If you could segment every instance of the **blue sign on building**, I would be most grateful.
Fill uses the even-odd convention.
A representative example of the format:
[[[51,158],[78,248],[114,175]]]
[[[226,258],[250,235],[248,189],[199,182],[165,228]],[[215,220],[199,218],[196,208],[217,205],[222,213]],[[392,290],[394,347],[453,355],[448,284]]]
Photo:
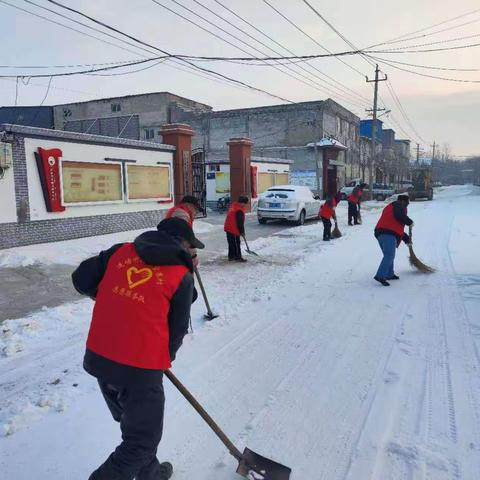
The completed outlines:
[[[372,131],[373,119],[366,120],[360,120],[360,135],[365,137],[372,138]],[[376,141],[381,143],[382,139],[382,131],[383,121],[376,119]]]

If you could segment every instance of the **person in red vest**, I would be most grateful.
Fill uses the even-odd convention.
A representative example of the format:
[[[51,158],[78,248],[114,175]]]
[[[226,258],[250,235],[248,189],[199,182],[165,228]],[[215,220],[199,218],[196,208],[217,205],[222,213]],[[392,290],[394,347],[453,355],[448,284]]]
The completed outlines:
[[[384,286],[390,286],[389,280],[398,280],[399,278],[394,272],[394,265],[395,253],[402,240],[409,245],[410,239],[408,234],[404,233],[404,229],[405,225],[413,225],[413,221],[407,216],[407,207],[409,203],[409,199],[408,195],[399,195],[397,200],[385,207],[377,224],[374,232],[383,254],[383,258],[374,279]]]
[[[165,219],[172,218],[180,218],[188,223],[190,227],[193,227],[193,222],[197,214],[201,209],[201,206],[199,201],[196,197],[189,195],[183,197],[182,201],[179,204],[172,207],[168,210]]]
[[[336,215],[335,208],[337,204],[337,200],[336,196],[328,198],[322,205],[319,212],[319,215],[323,223],[324,230],[323,233],[323,241],[330,241],[331,237],[332,217],[336,222]]]
[[[228,257],[229,261],[246,262],[247,260],[242,257],[240,236],[245,236],[245,231],[244,227],[245,221],[245,210],[249,200],[247,196],[240,196],[237,202],[233,202],[230,206],[227,214],[224,226],[224,230],[226,233],[228,245]]]
[[[83,364],[86,371],[97,379],[101,391],[114,420],[119,421],[123,441],[100,467],[90,475],[89,480],[166,480],[172,475],[173,467],[169,462],[159,463],[156,456],[157,448],[162,436],[164,409],[163,371],[169,368],[188,330],[191,305],[197,296],[194,286],[191,249],[204,248],[187,223],[179,218],[170,218],[159,223],[157,230],[144,232],[131,243],[117,244],[95,256],[82,262],[72,275],[73,284],[77,291],[95,300]]]
[[[363,190],[364,190],[366,186],[365,182],[361,184],[356,186],[348,197],[348,225],[352,226],[352,219],[355,225],[359,224],[359,214],[361,198],[363,194]]]

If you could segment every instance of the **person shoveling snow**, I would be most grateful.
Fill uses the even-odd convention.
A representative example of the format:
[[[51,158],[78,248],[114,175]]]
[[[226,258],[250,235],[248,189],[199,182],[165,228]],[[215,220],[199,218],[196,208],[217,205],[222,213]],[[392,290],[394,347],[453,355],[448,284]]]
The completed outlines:
[[[169,462],[159,463],[155,455],[162,435],[164,407],[163,372],[170,367],[188,329],[191,305],[196,298],[193,276],[192,249],[205,247],[194,235],[187,222],[178,218],[170,218],[159,223],[157,230],[143,233],[132,243],[118,244],[81,263],[72,275],[72,280],[77,291],[94,299],[95,303],[84,359],[84,369],[97,379],[101,391],[114,419],[119,422],[123,441],[100,467],[90,475],[89,480],[133,480],[168,480],[174,471]]]

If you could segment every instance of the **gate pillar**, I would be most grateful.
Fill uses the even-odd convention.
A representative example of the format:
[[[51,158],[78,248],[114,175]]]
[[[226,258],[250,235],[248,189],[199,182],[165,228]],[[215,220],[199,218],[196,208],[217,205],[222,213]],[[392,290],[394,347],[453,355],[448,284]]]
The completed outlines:
[[[229,147],[230,171],[230,193],[231,201],[237,201],[240,195],[244,195],[249,198],[248,211],[251,209],[251,195],[252,191],[251,184],[251,171],[250,167],[251,157],[251,149],[254,142],[248,138],[232,138],[226,143]]]
[[[173,166],[174,176],[174,201],[176,205],[180,202],[184,195],[192,195],[192,165],[191,158],[193,130],[189,125],[183,124],[169,124],[162,126],[160,131],[164,144],[172,145],[176,147],[174,154]]]

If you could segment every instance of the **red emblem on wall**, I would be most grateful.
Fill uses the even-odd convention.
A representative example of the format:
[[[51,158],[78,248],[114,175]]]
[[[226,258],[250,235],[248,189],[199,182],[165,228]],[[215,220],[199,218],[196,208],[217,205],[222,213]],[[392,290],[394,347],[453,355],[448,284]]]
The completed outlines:
[[[59,149],[52,149],[46,150],[40,147],[35,154],[37,165],[40,177],[47,211],[50,212],[61,212],[65,210],[65,207],[61,204],[60,181],[60,175],[59,160],[62,155],[62,151]]]

